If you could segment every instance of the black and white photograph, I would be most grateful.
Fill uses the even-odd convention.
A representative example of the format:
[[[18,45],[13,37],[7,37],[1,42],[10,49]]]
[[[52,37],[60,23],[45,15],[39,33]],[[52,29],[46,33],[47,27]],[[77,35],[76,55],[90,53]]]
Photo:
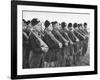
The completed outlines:
[[[17,11],[18,12],[12,14],[16,14],[16,20],[15,22],[17,26],[16,27],[17,33],[16,32],[17,38],[16,42],[17,47],[16,48],[16,58],[15,63],[17,67],[17,75],[31,75],[31,77],[39,74],[45,77],[43,74],[53,74],[66,73],[66,75],[72,73],[73,76],[75,72],[79,72],[80,74],[83,72],[87,72],[87,74],[91,73],[93,70],[95,74],[96,66],[96,53],[95,49],[96,44],[95,40],[96,40],[95,34],[96,28],[96,6],[89,6],[89,5],[85,7],[85,5],[78,7],[79,5],[72,7],[71,4],[61,4],[59,3],[60,6],[56,6],[59,4],[55,3],[48,3],[48,6],[46,3],[30,2],[24,4],[24,2],[20,3],[20,1],[17,3],[16,1],[17,7],[15,11]]]
[[[23,51],[23,65],[22,65],[24,69],[27,68],[39,68],[58,67],[62,67],[81,66],[89,66],[90,62],[90,58],[89,60],[90,54],[89,40],[90,34],[89,28],[90,29],[89,23],[89,19],[90,15],[87,13],[88,14],[76,13],[70,13],[72,12],[67,13],[53,12],[29,11],[23,11],[22,17],[23,16],[22,20],[22,24],[23,46],[22,45]]]

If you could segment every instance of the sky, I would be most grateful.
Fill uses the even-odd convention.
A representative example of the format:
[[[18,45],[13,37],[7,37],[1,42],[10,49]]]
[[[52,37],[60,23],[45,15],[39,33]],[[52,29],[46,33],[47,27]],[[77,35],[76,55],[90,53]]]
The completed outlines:
[[[55,21],[57,21],[61,23],[61,22],[65,21],[67,23],[71,22],[74,23],[74,22],[81,23],[87,22],[88,24],[88,29],[89,27],[90,22],[89,24],[90,19],[90,15],[88,14],[84,14],[74,13],[70,13],[69,12],[67,13],[68,12],[64,13],[55,12],[57,13],[53,12],[45,12],[41,11],[43,12],[39,11],[23,11],[23,20],[24,18],[27,22],[27,20],[32,20],[33,18],[37,18],[41,21],[44,22],[45,20],[49,20],[50,22]]]

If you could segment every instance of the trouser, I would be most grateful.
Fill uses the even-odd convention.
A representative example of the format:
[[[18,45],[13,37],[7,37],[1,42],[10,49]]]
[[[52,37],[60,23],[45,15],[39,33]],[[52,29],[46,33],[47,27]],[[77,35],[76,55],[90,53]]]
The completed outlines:
[[[77,63],[77,61],[79,61],[80,54],[81,52],[80,53],[81,49],[81,45],[82,47],[81,42],[75,42],[72,46],[72,44],[69,45],[70,49],[70,64],[72,65],[76,65]]]
[[[82,41],[78,41],[80,42],[76,42],[74,45],[74,53],[73,57],[74,59],[73,58],[74,62],[75,66],[77,63],[78,62],[80,61],[80,56],[82,52]]]
[[[29,64],[30,68],[40,68],[41,66],[43,55],[43,53],[38,54],[40,53],[34,53],[31,49],[29,57]]]
[[[83,43],[82,55],[84,56],[86,54],[88,46],[88,38],[86,38]]]
[[[29,68],[29,62],[28,64],[29,54],[29,50],[28,46],[24,45],[23,48],[23,68]]]
[[[56,51],[57,59],[57,65],[55,66],[61,67],[65,66],[65,62],[64,53],[64,47],[61,48]]]
[[[49,49],[47,53],[45,54],[44,59],[44,67],[55,67],[56,66],[57,58],[57,50],[59,49]]]
[[[75,42],[73,45],[74,49],[73,60],[73,64],[76,64],[77,60],[77,56],[78,48],[78,42]]]
[[[64,51],[64,58],[63,56],[64,62],[64,66],[70,66],[70,50],[69,46],[65,46],[67,47],[64,47],[63,53]]]
[[[73,58],[74,52],[74,46],[71,44],[68,45],[69,49],[69,56],[70,54],[69,59],[69,64],[70,66],[73,65],[73,60],[74,62]]]
[[[49,50],[50,51],[46,54],[45,58],[45,62],[44,62],[46,66],[44,67],[60,67],[64,66],[64,57],[63,59],[64,55],[63,52],[63,48],[57,48],[59,49],[55,49]]]

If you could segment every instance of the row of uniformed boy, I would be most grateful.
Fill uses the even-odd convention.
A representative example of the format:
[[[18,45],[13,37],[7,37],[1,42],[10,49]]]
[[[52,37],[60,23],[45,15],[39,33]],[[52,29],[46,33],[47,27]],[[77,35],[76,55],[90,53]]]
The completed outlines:
[[[57,21],[49,22],[47,19],[44,23],[45,28],[43,32],[42,27],[42,23],[36,18],[35,18],[30,21],[27,21],[23,20],[23,68],[32,68],[49,67],[60,67],[76,65],[80,58],[80,56],[85,56],[86,52],[87,52],[88,44],[88,34],[89,34],[86,28],[87,28],[87,23],[82,24],[74,23],[75,24],[70,23],[66,24],[66,22],[62,22],[60,25]]]

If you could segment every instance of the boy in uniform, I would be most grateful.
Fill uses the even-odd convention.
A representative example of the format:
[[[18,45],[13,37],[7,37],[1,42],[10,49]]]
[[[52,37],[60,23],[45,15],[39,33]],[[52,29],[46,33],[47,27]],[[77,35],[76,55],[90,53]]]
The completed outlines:
[[[48,51],[48,47],[44,41],[42,39],[40,31],[41,33],[41,23],[38,19],[34,18],[36,19],[32,19],[29,25],[30,27],[30,36],[29,36],[30,50],[31,50],[29,56],[30,54],[29,59],[29,64],[30,68],[40,68],[43,62],[42,63],[43,58],[43,54],[47,52]]]

